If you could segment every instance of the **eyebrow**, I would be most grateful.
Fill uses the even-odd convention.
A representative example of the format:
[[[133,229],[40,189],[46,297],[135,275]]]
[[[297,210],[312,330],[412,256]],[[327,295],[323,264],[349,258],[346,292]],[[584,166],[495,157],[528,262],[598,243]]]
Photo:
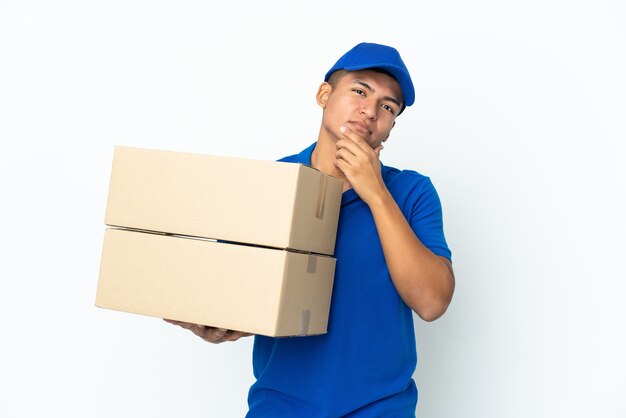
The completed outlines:
[[[353,81],[353,83],[358,84],[362,86],[372,92],[376,91],[368,84],[358,79],[357,79]],[[400,102],[396,98],[389,96],[384,96],[383,99],[386,100],[390,101],[397,105],[399,108],[400,106]]]

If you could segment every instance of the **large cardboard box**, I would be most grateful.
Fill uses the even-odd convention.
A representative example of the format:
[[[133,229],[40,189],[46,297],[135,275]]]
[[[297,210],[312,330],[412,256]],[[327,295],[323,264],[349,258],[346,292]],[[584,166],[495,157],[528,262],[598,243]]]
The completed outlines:
[[[105,232],[96,303],[100,307],[271,336],[290,336],[322,334],[326,332],[334,275],[335,259],[327,256],[250,246],[224,243],[200,239],[109,228]]]
[[[144,149],[118,146],[115,150],[105,221],[106,225],[200,237],[330,255],[333,255],[342,191],[342,181],[300,164]]]

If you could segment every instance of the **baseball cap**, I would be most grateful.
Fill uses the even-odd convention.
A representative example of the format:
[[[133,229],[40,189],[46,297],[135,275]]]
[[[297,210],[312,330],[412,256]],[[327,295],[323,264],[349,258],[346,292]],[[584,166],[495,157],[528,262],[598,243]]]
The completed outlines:
[[[403,106],[400,113],[404,110],[405,107],[413,104],[415,99],[414,87],[409,72],[401,58],[399,53],[395,48],[380,44],[363,42],[355,46],[341,57],[325,75],[324,81],[327,81],[332,73],[338,70],[345,70],[352,71],[377,68],[382,69],[390,73],[396,80],[399,84],[403,94]]]

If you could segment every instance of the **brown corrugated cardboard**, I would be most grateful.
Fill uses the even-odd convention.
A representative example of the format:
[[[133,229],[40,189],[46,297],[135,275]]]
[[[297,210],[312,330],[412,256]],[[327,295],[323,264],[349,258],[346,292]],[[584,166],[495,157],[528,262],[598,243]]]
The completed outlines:
[[[326,332],[336,259],[330,257],[243,245],[238,245],[198,239],[108,228],[105,234],[96,302],[99,307],[271,336],[321,335]]]
[[[342,181],[300,164],[287,163],[125,147],[118,146],[115,150],[105,221],[107,225],[201,237],[280,248],[286,248],[322,254],[333,255],[342,191]]]

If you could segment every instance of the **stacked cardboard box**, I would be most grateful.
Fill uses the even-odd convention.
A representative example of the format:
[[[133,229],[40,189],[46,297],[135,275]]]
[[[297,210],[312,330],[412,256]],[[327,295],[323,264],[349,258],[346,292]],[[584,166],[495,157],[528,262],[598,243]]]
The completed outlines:
[[[343,182],[304,165],[124,147],[116,147],[113,164],[105,222],[109,226],[105,233],[96,303],[100,307],[271,336],[315,335],[326,333],[335,266],[333,255]]]

